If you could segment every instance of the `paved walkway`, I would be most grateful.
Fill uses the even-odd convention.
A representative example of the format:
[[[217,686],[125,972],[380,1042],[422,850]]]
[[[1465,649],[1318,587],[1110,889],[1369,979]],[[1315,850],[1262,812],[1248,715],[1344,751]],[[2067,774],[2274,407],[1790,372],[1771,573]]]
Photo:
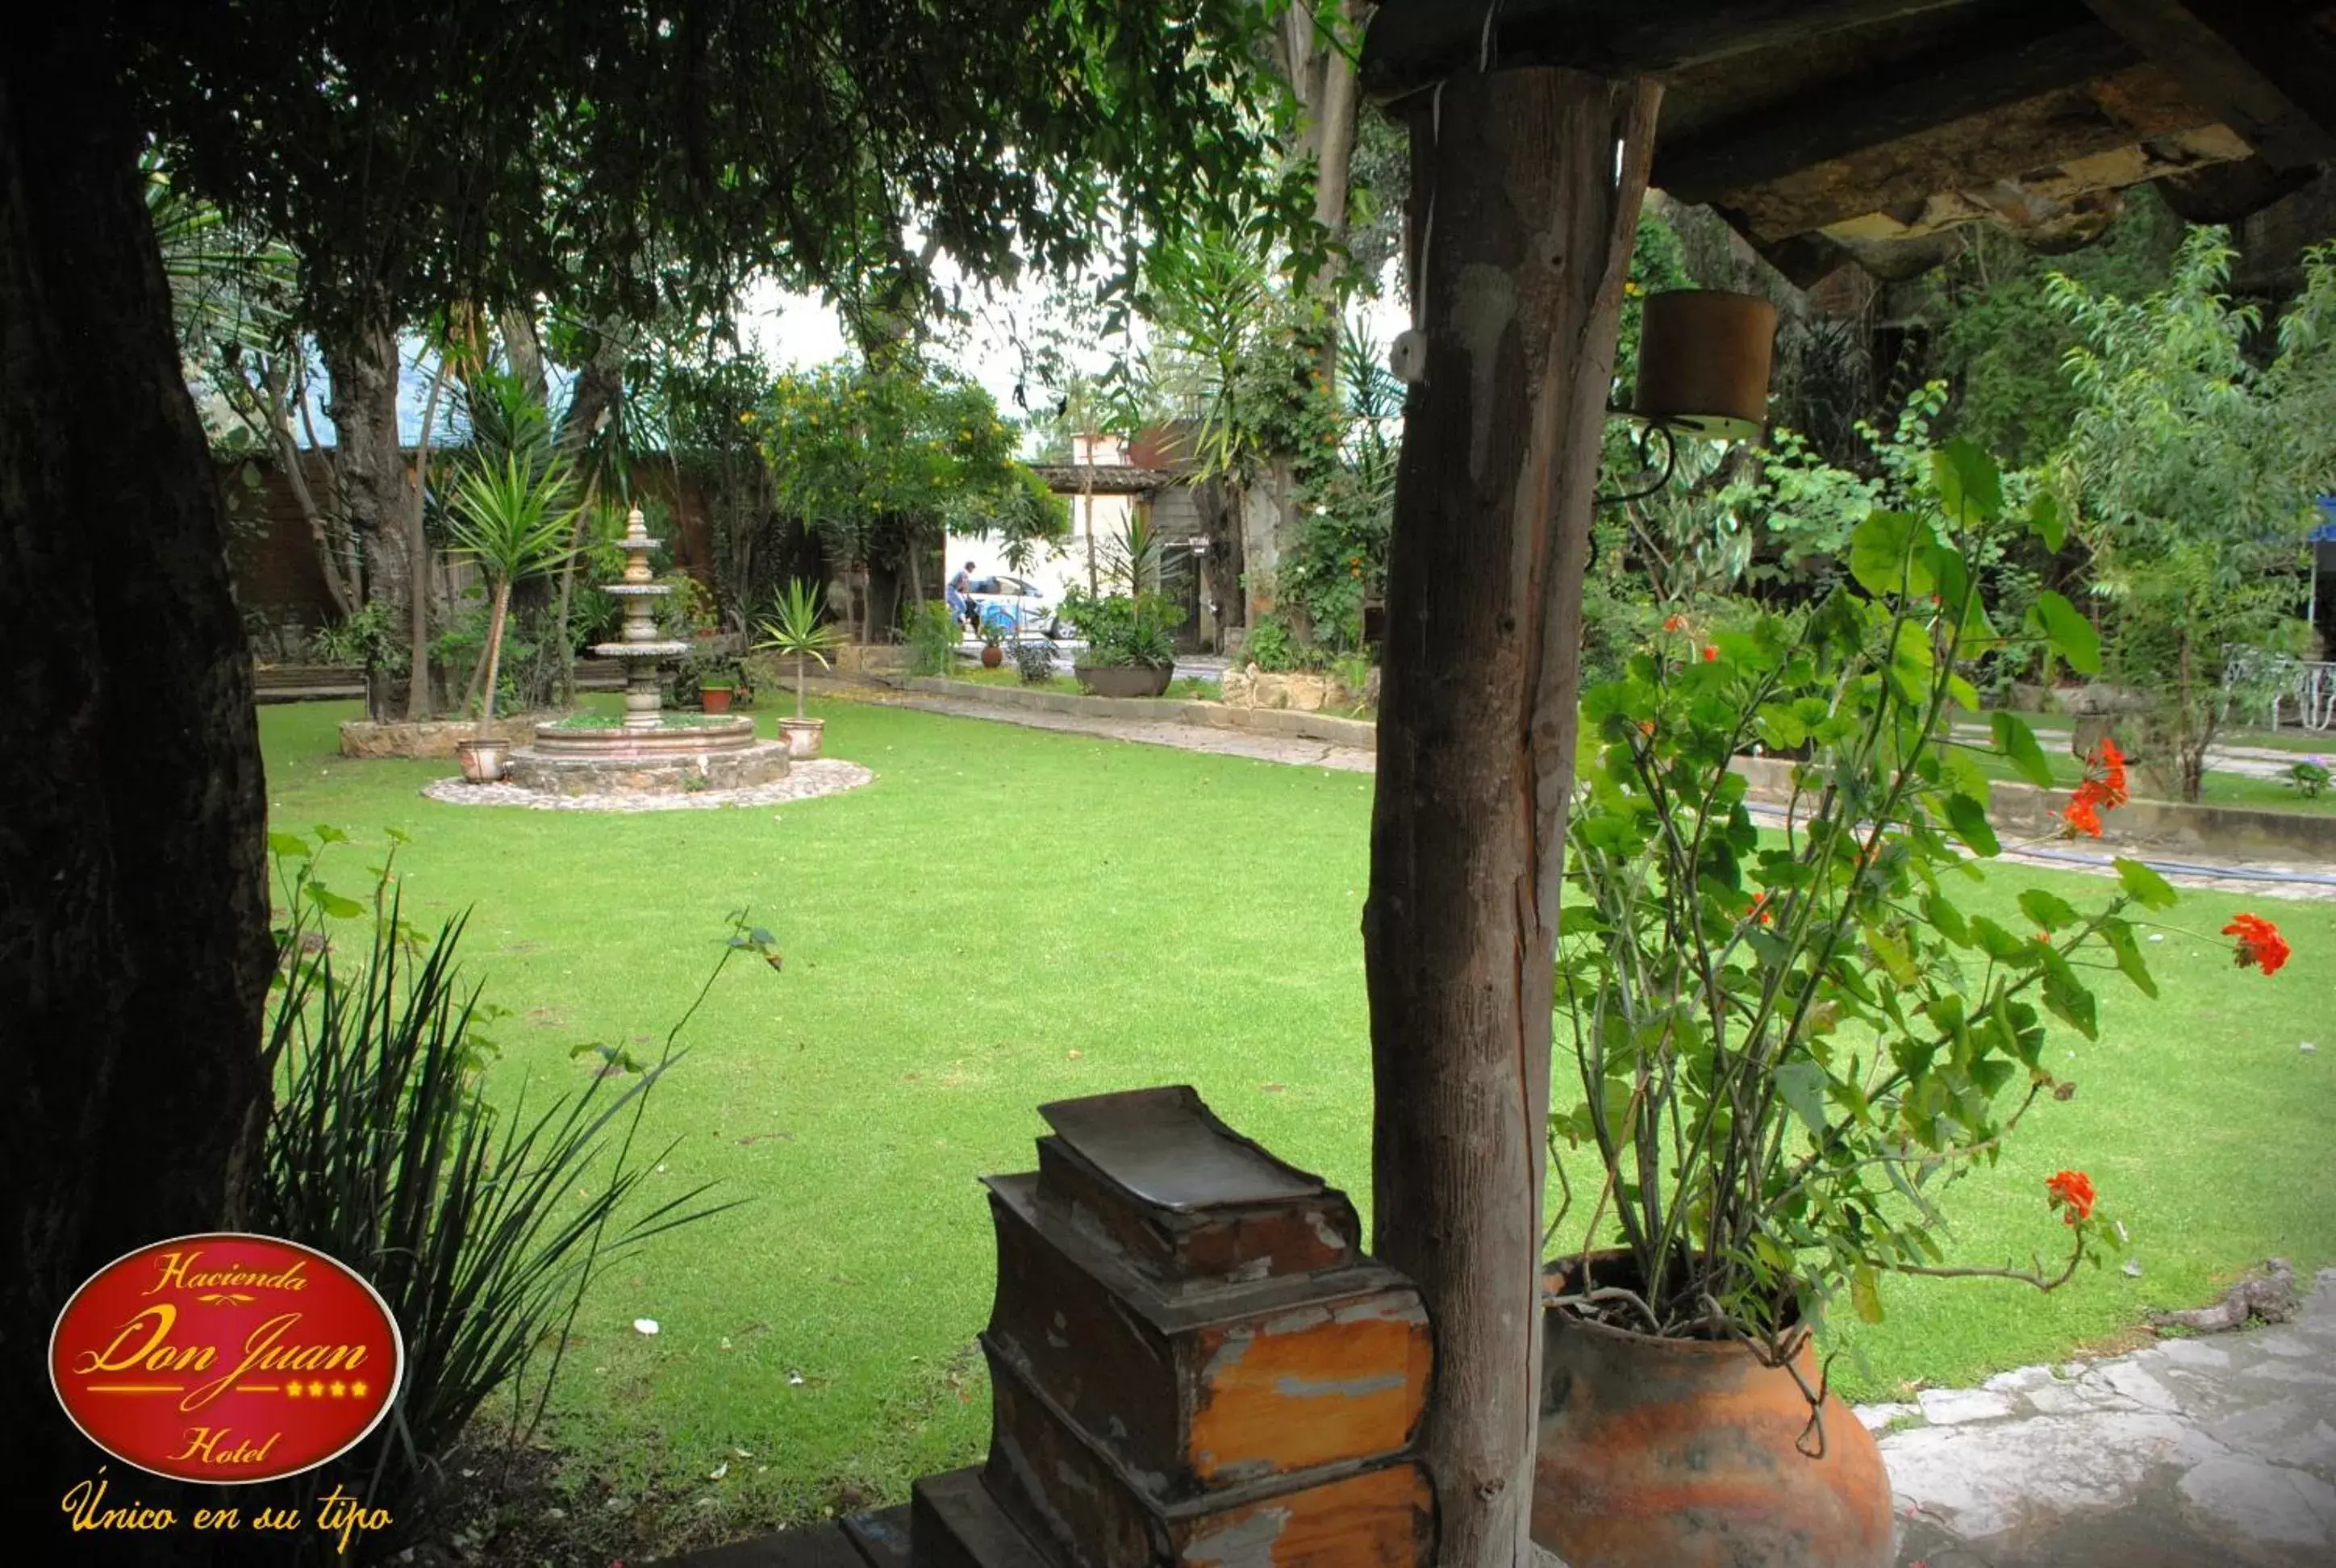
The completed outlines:
[[[2282,778],[2311,753],[2228,742],[2209,746],[2206,764],[2210,771],[2265,779]],[[2036,739],[2049,753],[2066,752],[2070,745],[2071,728],[2033,726]],[[1981,745],[1990,744],[1991,733],[1987,726],[1965,721],[1954,724],[1954,738]],[[2314,748],[2322,757],[2336,756],[2336,732],[2324,733],[2299,731],[2295,733],[2321,744]]]
[[[1903,1524],[1899,1568],[2328,1568],[2336,1563],[2336,1269],[2323,1271],[2294,1322],[2227,1334],[2170,1339],[2123,1358],[2005,1373],[1971,1390],[1924,1390],[1918,1405],[1867,1407],[1858,1412],[1872,1427],[1910,1423],[1881,1438]]]

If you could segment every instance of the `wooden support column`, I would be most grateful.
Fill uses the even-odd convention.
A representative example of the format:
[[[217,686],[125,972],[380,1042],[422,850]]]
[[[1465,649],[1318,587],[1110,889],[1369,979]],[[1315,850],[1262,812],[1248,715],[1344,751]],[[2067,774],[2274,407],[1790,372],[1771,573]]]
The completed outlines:
[[[1449,1568],[1497,1568],[1525,1561],[1539,1363],[1538,1277],[1551,1046],[1553,940],[1576,717],[1582,582],[1622,292],[1650,155],[1660,88],[1555,68],[1456,75],[1406,102],[1414,153],[1409,231],[1426,376],[1409,394],[1392,540],[1370,891],[1364,921],[1375,1076],[1375,1251],[1419,1282],[1437,1334],[1436,1382],[1422,1436],[1441,1521],[1438,1562]]]

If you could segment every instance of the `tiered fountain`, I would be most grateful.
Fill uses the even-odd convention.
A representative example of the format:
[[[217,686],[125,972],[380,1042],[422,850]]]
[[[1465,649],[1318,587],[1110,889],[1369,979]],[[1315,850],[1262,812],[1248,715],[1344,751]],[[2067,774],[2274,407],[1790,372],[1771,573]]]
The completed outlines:
[[[690,644],[660,638],[654,607],[672,589],[654,581],[647,558],[656,546],[640,511],[634,509],[620,547],[628,557],[622,581],[606,587],[625,604],[621,640],[594,646],[595,657],[621,660],[626,672],[625,713],[620,725],[590,716],[576,716],[536,726],[534,745],[511,754],[509,781],[521,788],[562,795],[744,789],[778,780],[789,772],[786,743],[757,741],[752,719],[663,713],[657,665],[688,653]]]

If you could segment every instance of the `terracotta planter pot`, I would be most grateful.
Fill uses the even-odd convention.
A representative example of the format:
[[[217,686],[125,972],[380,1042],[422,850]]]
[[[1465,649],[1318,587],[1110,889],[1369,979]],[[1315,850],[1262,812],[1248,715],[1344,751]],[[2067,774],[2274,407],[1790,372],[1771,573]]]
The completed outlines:
[[[500,781],[508,766],[508,745],[501,739],[473,739],[458,742],[456,751],[464,778],[473,784],[484,784]]]
[[[730,687],[701,687],[699,694],[702,710],[708,715],[726,714],[730,711],[734,694]]]
[[[1107,697],[1156,697],[1165,693],[1173,675],[1173,667],[1153,667],[1136,666],[1096,666],[1076,664],[1074,670],[1077,680],[1094,695]]]
[[[1002,665],[1004,657],[1001,647],[995,643],[986,643],[981,650],[980,662],[984,668],[997,668]]]
[[[1890,1568],[1893,1539],[1892,1493],[1876,1443],[1849,1408],[1829,1395],[1823,1405],[1822,1440],[1809,1428],[1810,1407],[1786,1368],[1766,1368],[1740,1343],[1660,1339],[1588,1323],[1555,1310],[1544,1312],[1544,1368],[1532,1514],[1532,1537],[1573,1568]],[[1794,1363],[1811,1388],[1818,1386],[1816,1358],[1806,1343]]]
[[[790,757],[798,760],[816,757],[820,755],[823,733],[823,719],[783,717],[778,722],[780,736],[788,745]]]

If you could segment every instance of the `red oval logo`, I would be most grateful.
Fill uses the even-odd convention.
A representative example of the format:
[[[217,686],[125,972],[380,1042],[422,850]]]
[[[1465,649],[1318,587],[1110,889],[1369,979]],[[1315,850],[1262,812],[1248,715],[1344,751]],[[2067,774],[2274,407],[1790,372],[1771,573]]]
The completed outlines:
[[[327,1462],[359,1442],[385,1416],[404,1372],[402,1334],[384,1301],[365,1280],[323,1252],[277,1239],[250,1234],[213,1233],[180,1237],[143,1247],[97,1271],[63,1306],[52,1334],[48,1363],[59,1402],[85,1436],[118,1459],[165,1477],[213,1484],[261,1482],[295,1475]]]

